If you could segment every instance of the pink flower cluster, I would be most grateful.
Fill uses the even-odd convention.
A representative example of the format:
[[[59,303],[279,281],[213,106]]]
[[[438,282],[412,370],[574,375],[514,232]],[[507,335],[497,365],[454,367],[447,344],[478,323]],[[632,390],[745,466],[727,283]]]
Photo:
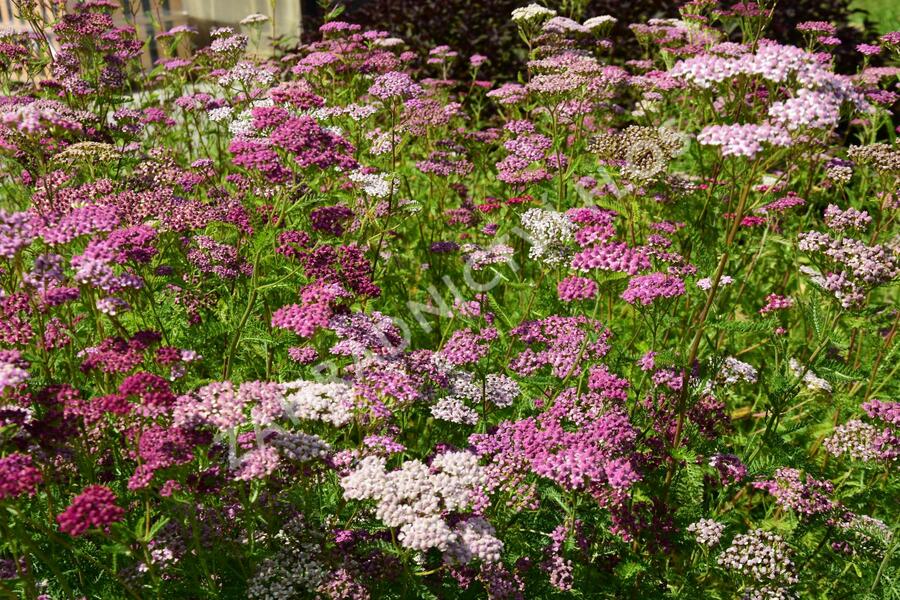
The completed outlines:
[[[634,277],[630,280],[626,289],[621,295],[622,299],[631,304],[639,303],[646,306],[661,298],[668,299],[684,295],[685,289],[683,280],[676,276],[658,272],[646,275]]]
[[[609,340],[611,333],[599,321],[580,315],[576,317],[552,316],[542,320],[528,321],[522,323],[510,331],[511,335],[529,346],[510,360],[509,369],[521,375],[530,375],[545,366],[550,366],[553,376],[564,378],[574,373],[576,369],[604,356],[610,349]]]
[[[779,125],[765,124],[753,124],[711,125],[704,128],[697,136],[697,140],[700,144],[720,147],[723,156],[736,156],[754,159],[763,149],[764,144],[773,146],[786,147],[791,146],[793,142],[788,131]]]
[[[774,312],[790,309],[794,306],[794,302],[792,298],[775,294],[769,294],[766,298],[766,305],[759,309],[759,314],[764,315]]]
[[[793,468],[782,467],[775,471],[774,479],[754,482],[753,487],[765,491],[774,496],[777,504],[806,516],[828,513],[837,506],[829,496],[835,489],[830,482],[817,480]]]
[[[582,277],[575,276],[571,276],[560,280],[557,288],[559,299],[565,302],[570,302],[578,300],[585,300],[594,298],[597,294],[598,290],[598,285],[594,280]]]

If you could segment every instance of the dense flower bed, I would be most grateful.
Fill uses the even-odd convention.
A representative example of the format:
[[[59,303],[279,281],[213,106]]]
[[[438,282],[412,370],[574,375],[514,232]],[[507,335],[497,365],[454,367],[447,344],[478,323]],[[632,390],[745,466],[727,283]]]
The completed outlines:
[[[270,60],[251,58],[267,19],[253,14],[242,22],[247,34],[220,28],[207,48],[191,47],[192,29],[181,26],[156,37],[165,54],[149,73],[140,69],[141,40],[111,16],[117,3],[89,0],[45,21],[31,3],[18,3],[33,31],[0,36],[0,186],[0,593],[24,598],[830,598],[897,597],[900,432],[899,378],[900,155],[891,108],[897,101],[899,31],[857,48],[865,67],[854,75],[835,74],[831,53],[842,44],[829,22],[802,23],[806,48],[766,40],[768,8],[747,3],[723,11],[701,0],[682,6],[682,19],[631,24],[647,58],[622,62],[605,36],[615,19],[574,20],[533,4],[511,14],[530,57],[527,71],[498,85],[477,77],[486,56],[462,57],[446,46],[419,57],[392,35],[331,18],[315,42]],[[469,80],[447,79],[460,60],[469,64]]]

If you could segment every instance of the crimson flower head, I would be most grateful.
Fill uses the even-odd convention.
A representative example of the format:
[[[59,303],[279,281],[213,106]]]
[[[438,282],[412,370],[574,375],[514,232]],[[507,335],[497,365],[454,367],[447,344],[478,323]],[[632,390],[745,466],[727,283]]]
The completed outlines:
[[[61,532],[74,536],[79,536],[93,528],[107,529],[110,524],[120,521],[124,515],[124,510],[116,504],[116,496],[109,488],[99,485],[90,485],[79,495],[74,498],[72,502],[57,518]]]
[[[17,497],[24,494],[32,495],[36,487],[42,480],[41,472],[33,466],[31,458],[21,453],[13,453],[0,459],[0,500]]]

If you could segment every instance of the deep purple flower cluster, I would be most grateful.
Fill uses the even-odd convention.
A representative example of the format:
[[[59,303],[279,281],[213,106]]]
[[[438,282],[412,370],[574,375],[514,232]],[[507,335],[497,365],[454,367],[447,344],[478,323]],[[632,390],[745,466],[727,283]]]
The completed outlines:
[[[310,219],[313,229],[327,233],[336,236],[340,236],[344,234],[346,227],[345,223],[354,216],[353,211],[348,207],[341,205],[335,205],[314,209],[310,214]]]
[[[114,493],[107,487],[99,485],[90,485],[85,488],[82,493],[75,497],[67,508],[56,517],[61,532],[74,536],[80,536],[92,529],[106,530],[112,524],[122,520],[125,511],[115,503],[117,499]]]
[[[20,453],[13,453],[0,458],[0,500],[18,497],[24,495],[33,495],[37,487],[42,481],[41,472],[34,466],[30,457]]]

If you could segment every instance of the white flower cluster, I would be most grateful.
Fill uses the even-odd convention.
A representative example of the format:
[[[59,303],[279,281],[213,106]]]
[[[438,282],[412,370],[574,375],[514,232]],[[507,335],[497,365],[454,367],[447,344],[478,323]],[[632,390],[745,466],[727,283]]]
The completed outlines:
[[[872,425],[857,419],[854,419],[836,427],[830,436],[824,440],[823,445],[828,452],[836,457],[845,455],[851,459],[863,461],[874,461],[880,458],[875,442],[876,438],[879,434],[878,429]]]
[[[13,361],[0,360],[0,394],[8,387],[14,387],[26,381],[30,376],[28,372],[20,367]]]
[[[712,288],[712,279],[708,277],[700,279],[695,283],[701,290],[707,291]],[[734,280],[731,276],[725,275],[721,275],[719,282],[719,286],[724,287],[732,284]]]
[[[219,122],[227,120],[230,118],[233,112],[233,108],[229,106],[221,106],[223,107],[212,108],[207,114],[208,119],[213,122]]]
[[[424,552],[434,547],[447,552],[456,537],[445,520],[440,515],[430,514],[425,516],[417,518],[402,526],[398,538],[401,543],[408,548]]]
[[[467,425],[477,425],[479,418],[478,413],[473,409],[464,403],[461,398],[454,396],[447,396],[438,400],[431,408],[431,414],[437,419],[458,424]]]
[[[508,376],[497,373],[488,374],[483,383],[476,380],[472,373],[452,368],[448,365],[437,365],[450,380],[449,388],[450,394],[440,400],[432,406],[431,413],[435,418],[459,424],[475,425],[478,421],[478,413],[465,402],[469,402],[480,405],[487,400],[500,409],[510,406],[519,395],[520,390],[517,382]]]
[[[251,112],[248,109],[241,112],[229,123],[228,128],[233,137],[238,138],[246,138],[251,137],[257,132],[253,126],[253,120]],[[210,119],[213,111],[210,111]]]
[[[338,116],[349,116],[353,121],[357,122],[361,121],[378,112],[379,107],[371,104],[354,104],[343,106],[321,107],[312,111],[310,115],[317,120],[323,120]]]
[[[714,546],[718,544],[725,529],[725,525],[712,519],[702,519],[689,525],[686,530],[693,534],[697,543],[710,547]]]
[[[391,153],[394,147],[395,139],[395,135],[390,131],[383,131],[377,127],[366,133],[365,136],[371,143],[369,149],[369,153],[375,156],[386,155]]]
[[[219,85],[226,87],[232,84],[238,84],[242,86],[249,86],[253,85],[264,86],[271,84],[274,79],[274,75],[270,70],[266,69],[247,61],[240,61],[233,67],[218,79]]]
[[[756,383],[758,375],[757,370],[752,366],[733,357],[726,357],[717,376],[717,383],[724,385],[733,385],[740,382]]]
[[[450,390],[452,395],[472,402],[479,403],[486,399],[499,408],[509,406],[519,396],[520,390],[516,381],[505,375],[497,373],[488,374],[485,378],[484,385],[475,380],[473,374],[462,370],[454,369],[447,373],[450,377]]]
[[[273,556],[264,560],[250,581],[247,593],[248,600],[290,600],[311,594],[327,579],[329,571],[317,558],[319,547],[314,543],[299,541],[307,526],[301,515],[286,524],[283,530],[279,531],[275,536],[280,543],[278,552]]]
[[[468,564],[474,557],[486,562],[494,563],[500,560],[503,547],[503,542],[496,537],[496,532],[491,524],[481,517],[473,517],[459,523],[453,528],[461,543],[452,544],[445,555],[445,560],[457,564]]]
[[[241,19],[239,23],[246,26],[251,25],[255,25],[264,23],[269,21],[269,17],[266,15],[258,13],[253,13]]]
[[[741,598],[744,600],[794,600],[798,597],[790,590],[784,587],[762,586],[760,587],[753,587],[746,590]]]
[[[616,18],[609,15],[603,15],[590,18],[584,21],[583,26],[584,27],[592,31],[600,29],[605,29],[612,26],[617,22]]]
[[[263,143],[268,140],[264,137],[258,137],[259,133],[253,124],[252,108],[273,106],[274,102],[268,98],[264,98],[259,100],[254,101],[251,108],[242,111],[235,116],[228,126],[229,131],[234,138],[242,139],[255,138],[257,142]]]
[[[286,417],[294,419],[317,420],[339,427],[349,423],[353,417],[353,411],[356,404],[356,397],[352,387],[342,382],[322,383],[311,381],[299,380],[283,384],[285,390],[284,405],[284,413]]]
[[[487,399],[499,408],[504,408],[512,405],[514,401],[520,394],[520,389],[518,383],[510,377],[500,374],[490,374],[486,376],[485,386]]]
[[[482,248],[475,244],[467,243],[461,246],[460,250],[464,256],[467,264],[472,270],[479,271],[491,264],[505,264],[511,262],[514,254],[514,249],[506,244],[499,243],[486,248]]]
[[[877,559],[882,559],[886,551],[891,545],[893,533],[890,527],[882,520],[866,515],[851,514],[844,517],[838,524],[848,537],[853,549],[858,553]]]
[[[512,21],[516,23],[529,23],[546,19],[556,16],[556,11],[539,5],[533,2],[527,6],[514,9],[511,14]]]
[[[761,583],[774,582],[792,584],[798,581],[795,566],[790,557],[789,547],[781,537],[776,534],[760,529],[755,529],[748,533],[736,536],[729,547],[717,559],[719,565],[752,578]]]
[[[565,214],[554,211],[535,208],[531,208],[523,213],[521,219],[523,226],[530,236],[531,247],[529,251],[529,257],[536,260],[541,260],[548,265],[560,265],[568,258],[569,252],[568,244],[573,238],[576,227]]]
[[[853,174],[853,169],[851,165],[837,164],[826,165],[824,172],[825,176],[830,180],[836,183],[842,184],[846,184],[851,181]]]
[[[399,181],[388,174],[384,173],[373,173],[369,174],[361,171],[355,171],[349,174],[350,180],[360,185],[365,193],[369,196],[375,198],[385,198],[390,195],[391,191],[399,186]]]
[[[803,382],[810,391],[821,391],[828,393],[832,393],[832,387],[828,381],[818,376],[810,369],[804,367],[796,358],[790,358],[789,365],[791,370],[795,376],[802,377]]]
[[[387,472],[385,457],[371,456],[363,458],[354,470],[340,480],[345,499],[376,501],[376,516],[388,526],[401,528],[398,538],[405,547],[421,551],[436,548],[446,553],[449,560],[470,559],[477,556],[483,560],[497,560],[503,543],[496,538],[489,524],[472,519],[451,528],[442,515],[448,512],[460,512],[469,508],[475,499],[476,493],[487,484],[484,468],[479,465],[477,455],[463,451],[438,454],[429,466],[418,460],[405,461],[399,469]]]
[[[574,20],[564,17],[556,16],[545,22],[542,27],[543,33],[558,33],[563,35],[573,33],[590,33],[591,30]]]
[[[329,444],[316,435],[303,432],[279,432],[271,441],[272,445],[279,449],[281,455],[289,459],[300,462],[307,462],[319,458],[324,458],[332,451]]]
[[[372,44],[377,47],[386,48],[393,48],[405,45],[406,42],[402,39],[397,37],[389,37],[387,38],[380,38],[373,41]]]

